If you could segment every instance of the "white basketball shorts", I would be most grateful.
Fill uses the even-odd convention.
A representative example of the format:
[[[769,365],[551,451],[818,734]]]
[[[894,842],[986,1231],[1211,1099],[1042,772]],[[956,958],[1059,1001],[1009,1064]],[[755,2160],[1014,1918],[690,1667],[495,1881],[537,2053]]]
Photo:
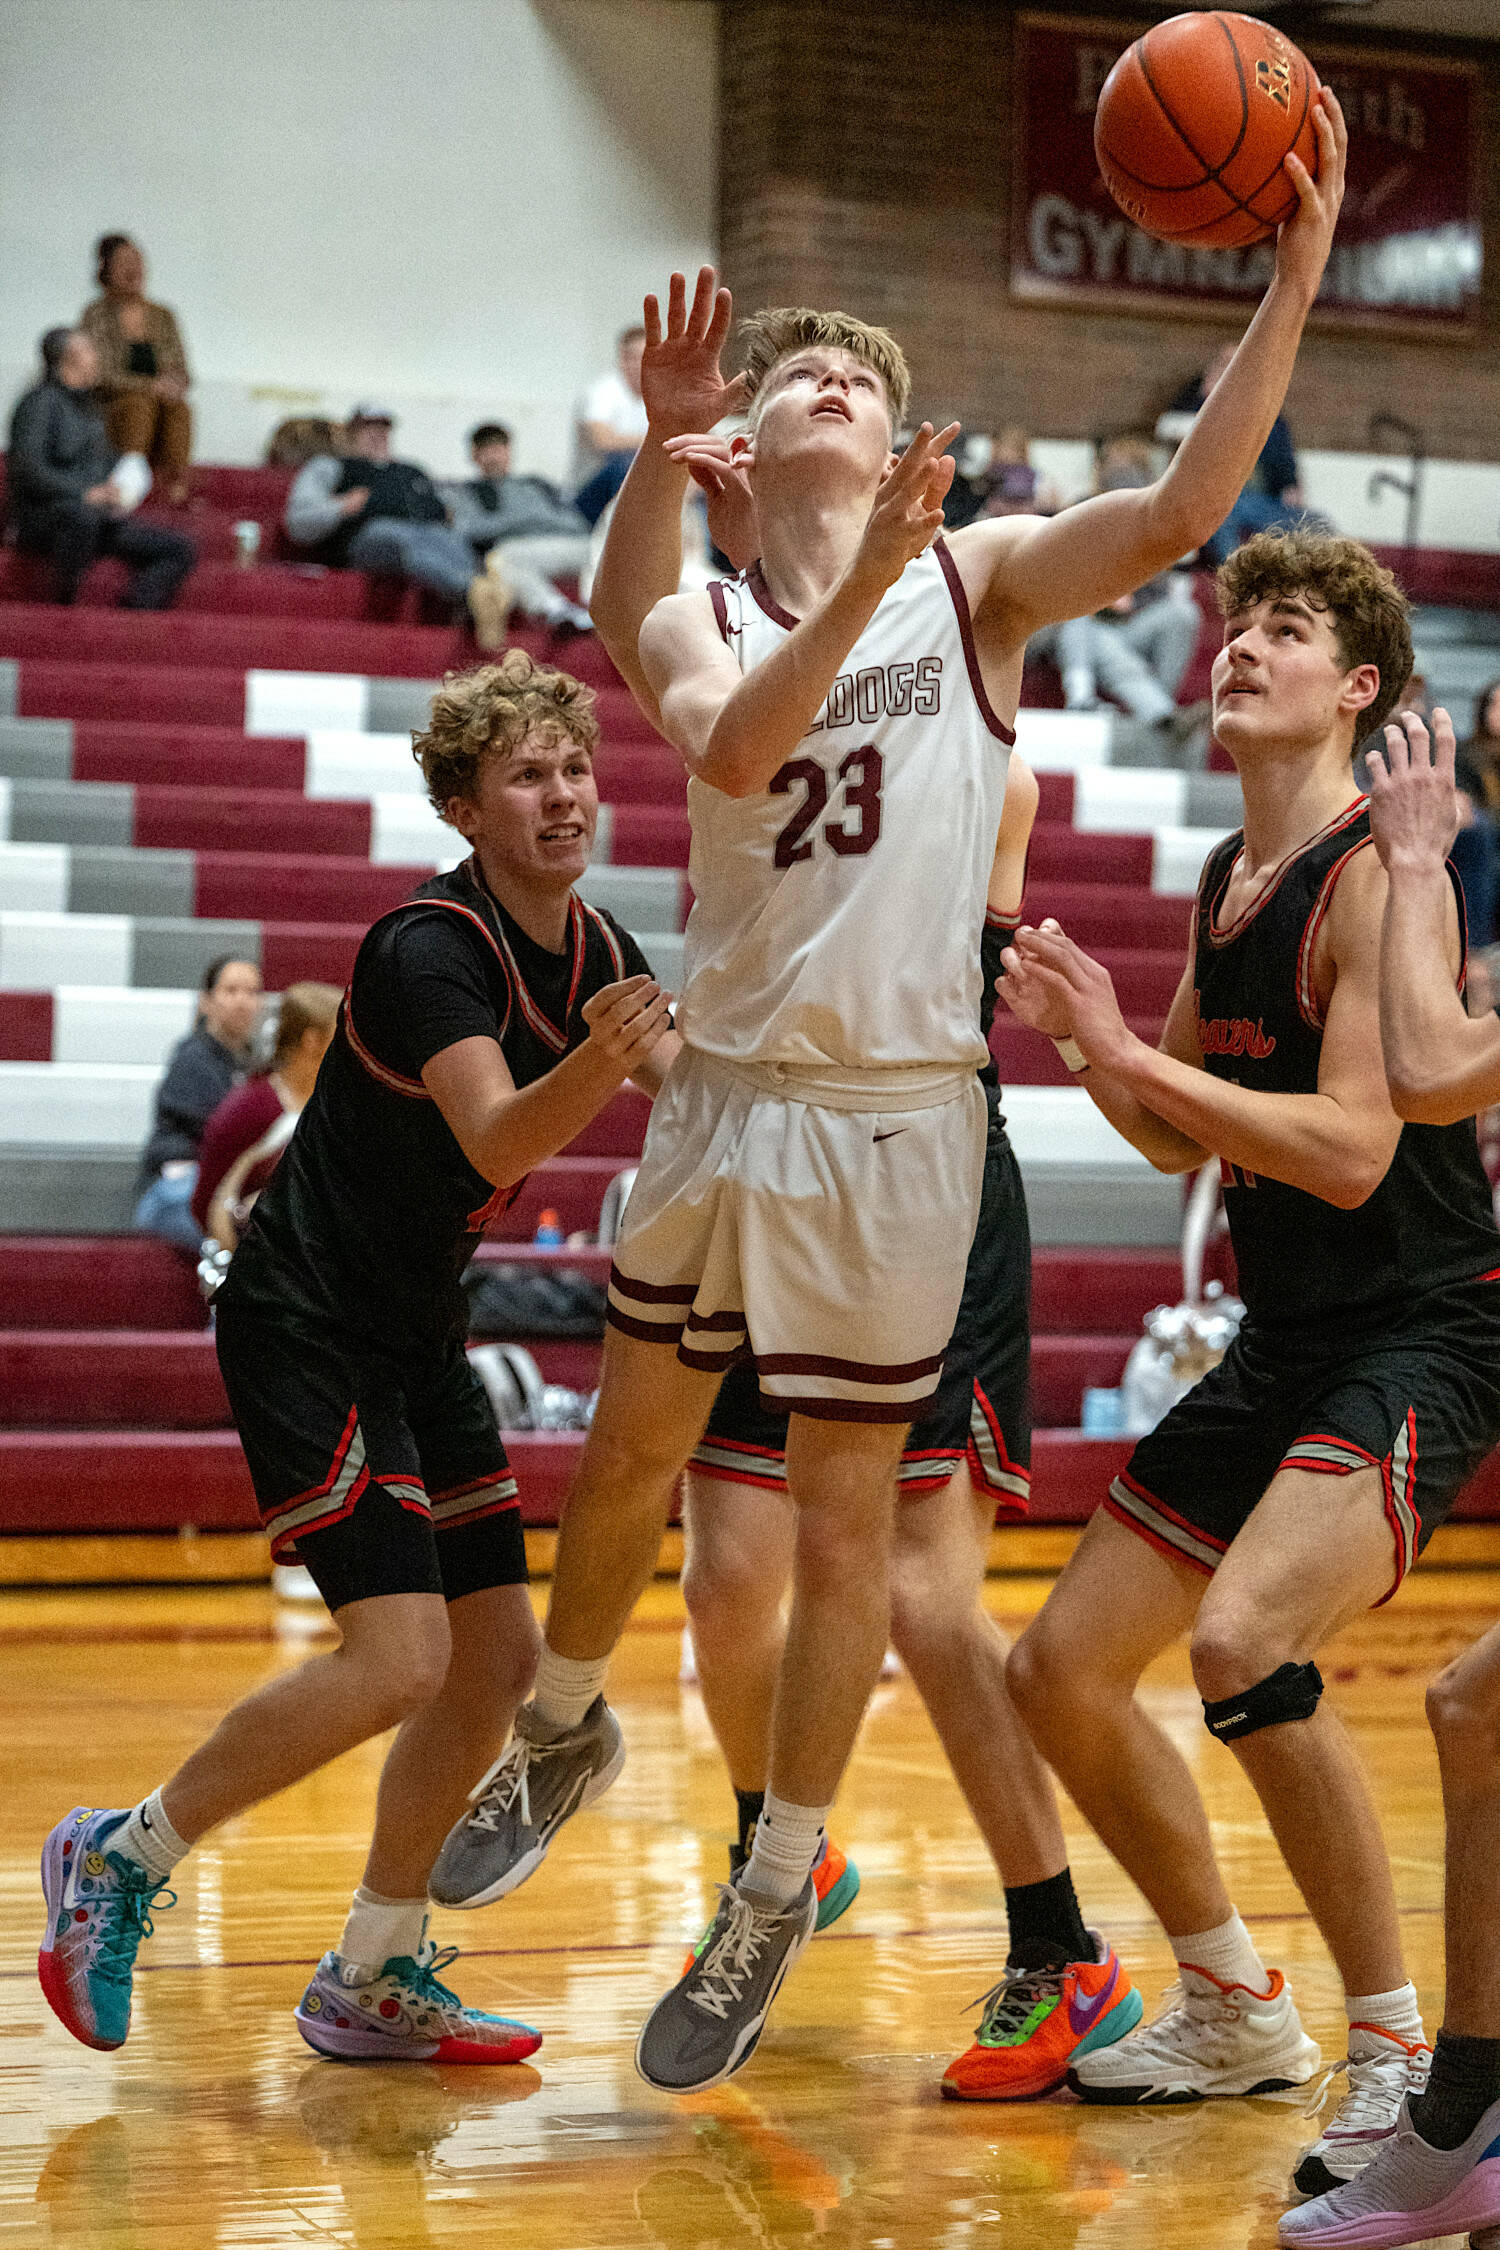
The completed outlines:
[[[654,1105],[639,1172],[628,1203],[610,1280],[608,1321],[628,1335],[673,1346],[684,1365],[714,1373],[753,1357],[762,1393],[786,1410],[829,1419],[911,1422],[935,1390],[960,1303],[981,1190],[986,1124],[984,1095],[973,1072],[929,1072],[922,1090],[884,1074],[814,1085],[777,1066],[746,1068],[685,1047]]]

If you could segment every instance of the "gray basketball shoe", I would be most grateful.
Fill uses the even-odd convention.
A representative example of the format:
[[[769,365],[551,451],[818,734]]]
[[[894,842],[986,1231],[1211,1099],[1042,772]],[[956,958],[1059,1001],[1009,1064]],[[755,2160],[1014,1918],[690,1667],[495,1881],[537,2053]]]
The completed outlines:
[[[815,1931],[819,1903],[810,1875],[797,1899],[785,1908],[729,1883],[720,1890],[718,1910],[686,1973],[650,2014],[637,2042],[636,2067],[643,2080],[661,2090],[684,2094],[708,2088],[733,2075],[754,2050],[768,2011],[786,1974]]]
[[[471,1795],[474,1809],[455,1824],[442,1847],[429,1882],[429,1895],[435,1903],[452,1908],[476,1908],[506,1896],[527,1880],[545,1856],[555,1833],[570,1816],[599,1798],[618,1777],[626,1758],[620,1725],[601,1696],[597,1697],[578,1726],[560,1735],[544,1736],[529,1703],[517,1713],[512,1736],[504,1751]]]

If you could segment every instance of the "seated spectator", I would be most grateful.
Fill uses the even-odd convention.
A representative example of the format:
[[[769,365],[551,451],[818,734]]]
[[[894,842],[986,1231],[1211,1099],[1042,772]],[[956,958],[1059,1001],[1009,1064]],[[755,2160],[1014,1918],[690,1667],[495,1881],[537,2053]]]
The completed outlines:
[[[267,443],[263,461],[267,467],[297,470],[320,454],[337,454],[340,438],[334,424],[325,418],[300,416],[287,418],[278,424]]]
[[[589,551],[589,527],[580,511],[544,478],[511,471],[512,433],[501,424],[485,424],[474,430],[469,442],[478,477],[443,488],[455,529],[487,560],[487,568],[522,611],[567,634],[591,629],[588,612],[564,594],[554,581],[560,574],[578,578]]]
[[[173,1051],[157,1093],[153,1129],[142,1156],[134,1223],[137,1230],[157,1235],[197,1259],[202,1235],[190,1207],[196,1180],[199,1147],[207,1121],[223,1099],[244,1080],[251,1061],[251,1041],[261,1008],[262,986],[258,966],[233,956],[222,956],[210,962],[203,976],[196,1025]]]
[[[144,454],[171,504],[184,505],[188,497],[187,471],[191,454],[192,414],[187,401],[190,377],[177,319],[169,307],[148,301],[144,293],[146,270],[142,252],[127,234],[109,233],[96,245],[97,279],[104,292],[83,311],[79,326],[92,340],[100,358],[99,394],[105,406],[110,436],[120,452]]]
[[[8,442],[8,507],[20,549],[47,557],[53,569],[52,599],[67,605],[76,601],[83,576],[97,556],[113,555],[131,572],[121,606],[139,609],[167,608],[196,560],[195,542],[179,533],[132,517],[123,484],[112,481],[123,456],[111,438],[93,394],[100,368],[94,342],[82,331],[58,326],[41,339],[42,379],[16,402]]]
[[[468,608],[481,649],[503,648],[508,604],[497,580],[476,571],[473,547],[450,524],[447,510],[432,479],[417,465],[391,458],[392,413],[384,407],[366,404],[354,407],[346,425],[343,453],[318,453],[299,472],[290,491],[283,520],[288,539],[321,563],[403,578]]]
[[[232,1253],[256,1198],[269,1178],[312,1090],[334,1030],[342,993],[331,985],[309,982],[289,986],[281,999],[274,1047],[269,1066],[229,1092],[209,1116],[199,1147],[196,1180],[189,1205],[199,1233]]]
[[[591,528],[619,490],[647,429],[647,413],[642,394],[641,370],[646,331],[638,325],[622,330],[617,343],[617,367],[596,379],[584,397],[578,421],[585,454],[594,467],[577,494],[577,506]]]
[[[1461,824],[1450,855],[1463,885],[1470,943],[1477,949],[1492,945],[1496,937],[1497,880],[1500,876],[1500,717],[1500,681],[1490,682],[1477,697],[1470,737],[1458,747],[1455,764]]]
[[[1018,426],[1008,426],[995,438],[981,434],[962,437],[955,443],[956,473],[944,502],[945,527],[960,528],[984,515],[1023,513],[1053,515],[1062,504],[1055,484],[1031,464],[1029,435]]]
[[[1166,571],[1099,613],[1052,626],[1032,637],[1030,651],[1052,655],[1062,676],[1066,707],[1076,710],[1097,709],[1102,691],[1158,736],[1163,755],[1202,733],[1205,750],[1209,706],[1203,702],[1179,709],[1175,698],[1200,637],[1201,619],[1186,572]],[[1154,482],[1150,448],[1141,440],[1116,438],[1101,445],[1094,481],[1095,492],[1144,488]]]
[[[1326,520],[1309,512],[1304,503],[1292,435],[1284,414],[1278,413],[1252,476],[1220,530],[1200,550],[1201,561],[1215,569],[1244,541],[1260,531],[1311,522],[1323,527]],[[1203,370],[1177,393],[1155,427],[1158,438],[1180,443],[1206,399],[1226,372],[1238,343],[1226,343]]]

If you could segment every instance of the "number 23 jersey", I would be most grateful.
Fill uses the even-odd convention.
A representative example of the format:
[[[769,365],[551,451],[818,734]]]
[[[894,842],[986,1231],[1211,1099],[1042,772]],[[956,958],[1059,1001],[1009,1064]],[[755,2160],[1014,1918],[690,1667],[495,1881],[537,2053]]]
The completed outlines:
[[[688,783],[693,904],[686,930],[683,991],[676,1025],[690,1045],[733,1062],[864,1071],[981,1064],[979,943],[1014,733],[993,713],[981,680],[966,597],[951,553],[940,537],[889,590],[846,660],[819,717],[763,793],[736,800],[694,777]],[[709,590],[721,633],[744,674],[766,660],[799,622],[776,604],[758,566]]]

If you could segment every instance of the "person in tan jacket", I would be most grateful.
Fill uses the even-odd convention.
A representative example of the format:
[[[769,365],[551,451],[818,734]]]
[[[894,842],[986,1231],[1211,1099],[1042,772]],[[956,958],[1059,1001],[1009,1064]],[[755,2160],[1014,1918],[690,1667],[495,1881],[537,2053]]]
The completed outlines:
[[[121,453],[138,452],[148,457],[166,499],[182,505],[188,497],[187,470],[191,452],[192,412],[187,400],[190,378],[178,321],[169,307],[148,301],[144,293],[146,272],[143,254],[129,235],[109,232],[97,244],[97,278],[104,292],[84,309],[79,325],[96,345],[101,365],[100,393],[113,442]]]

